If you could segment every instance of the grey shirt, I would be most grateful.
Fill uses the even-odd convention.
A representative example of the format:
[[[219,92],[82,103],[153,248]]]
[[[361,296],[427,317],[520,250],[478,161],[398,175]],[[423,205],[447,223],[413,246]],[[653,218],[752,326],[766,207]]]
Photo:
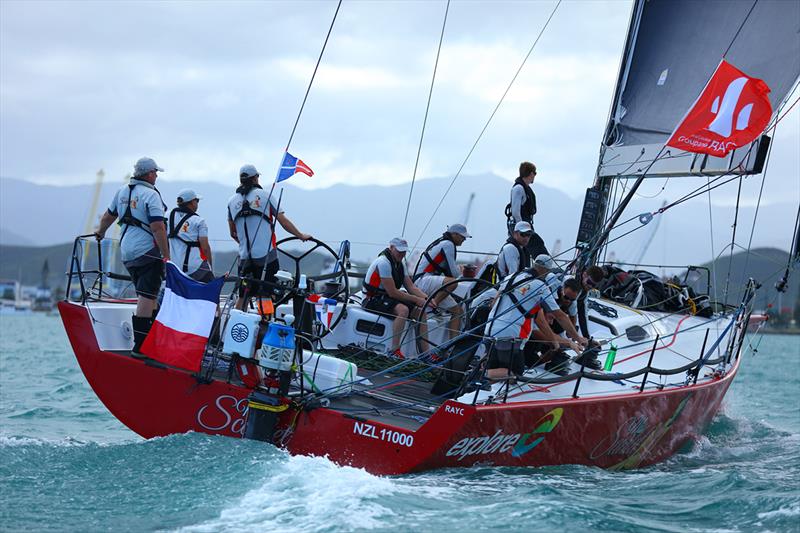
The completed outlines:
[[[116,193],[108,208],[109,214],[116,217],[122,217],[125,213],[129,202],[132,216],[140,222],[144,227],[123,224],[123,236],[120,243],[121,259],[126,266],[138,266],[154,260],[161,260],[161,254],[149,227],[150,222],[165,221],[165,207],[160,195],[151,184],[145,181],[131,178],[130,182]],[[135,185],[131,191],[130,183]]]

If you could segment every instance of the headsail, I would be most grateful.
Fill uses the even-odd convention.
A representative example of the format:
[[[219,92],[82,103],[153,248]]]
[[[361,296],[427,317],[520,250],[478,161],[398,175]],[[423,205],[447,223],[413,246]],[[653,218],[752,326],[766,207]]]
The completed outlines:
[[[787,96],[800,74],[800,2],[773,0],[718,0],[700,2],[695,0],[637,0],[634,6],[628,38],[598,168],[598,177],[637,176],[650,164],[681,119],[701,92],[723,57],[747,74],[765,81],[771,90],[769,96],[773,109],[777,109]],[[647,171],[648,176],[707,174],[723,173],[740,164],[747,153],[751,154],[745,164],[751,172],[758,166],[756,159],[757,150],[744,147],[723,158],[692,154],[673,149]]]

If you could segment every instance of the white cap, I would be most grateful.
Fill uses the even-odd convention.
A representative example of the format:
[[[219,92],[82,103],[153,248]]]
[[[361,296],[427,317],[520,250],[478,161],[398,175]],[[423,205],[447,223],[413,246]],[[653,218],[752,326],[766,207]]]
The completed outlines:
[[[256,177],[260,175],[255,166],[251,164],[244,164],[240,169],[239,173],[240,179],[248,179]]]
[[[466,226],[463,224],[458,223],[454,224],[451,224],[446,230],[447,233],[456,234],[460,235],[466,238],[470,238],[472,236],[468,232]]]
[[[515,224],[514,229],[515,232],[524,233],[532,233],[533,229],[530,223],[525,221],[520,221]]]
[[[394,237],[389,243],[390,246],[394,247],[397,251],[402,252],[407,252],[408,248],[408,244],[406,240],[399,237]]]
[[[194,190],[190,189],[182,189],[178,194],[177,199],[179,203],[187,203],[195,199],[201,199],[202,197],[197,195]]]
[[[164,172],[164,169],[159,167],[153,159],[148,157],[142,157],[135,163],[134,168],[134,177],[139,177],[147,174],[152,171]]]
[[[534,260],[534,265],[537,266],[542,267],[550,271],[555,271],[559,270],[558,266],[552,258],[552,257],[546,254],[539,254]]]

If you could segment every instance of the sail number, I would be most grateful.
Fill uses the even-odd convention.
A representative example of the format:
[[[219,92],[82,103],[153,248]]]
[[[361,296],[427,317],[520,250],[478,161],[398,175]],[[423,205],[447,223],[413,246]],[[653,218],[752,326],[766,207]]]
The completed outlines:
[[[412,447],[414,440],[414,435],[406,434],[392,430],[383,428],[379,430],[372,424],[358,422],[354,422],[354,434],[360,435],[366,437],[384,441],[403,446]]]

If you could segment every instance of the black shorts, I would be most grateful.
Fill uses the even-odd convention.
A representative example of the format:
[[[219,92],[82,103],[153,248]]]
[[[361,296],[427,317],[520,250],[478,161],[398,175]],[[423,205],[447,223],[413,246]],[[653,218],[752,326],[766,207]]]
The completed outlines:
[[[161,283],[164,277],[164,263],[161,261],[152,261],[143,265],[126,267],[132,279],[137,295],[144,298],[152,300],[156,300],[160,289]]]
[[[246,290],[249,288],[248,295],[252,297],[261,296],[271,296],[272,291],[260,290],[247,286],[247,278],[261,280],[266,268],[266,274],[263,279],[268,282],[276,282],[275,274],[279,271],[279,262],[274,260],[267,264],[262,260],[251,260],[240,261],[239,268],[239,275],[241,282],[239,289],[239,297],[244,296]]]
[[[384,294],[380,294],[376,296],[368,298],[363,302],[363,308],[381,315],[388,315],[393,317],[397,316],[395,312],[395,307],[399,304],[404,306],[409,310],[409,315],[415,306],[411,304],[392,298]]]
[[[524,358],[520,346],[520,340],[500,339],[495,342],[490,351],[488,362],[488,369],[501,368],[509,369],[513,374],[520,375],[524,372]]]

